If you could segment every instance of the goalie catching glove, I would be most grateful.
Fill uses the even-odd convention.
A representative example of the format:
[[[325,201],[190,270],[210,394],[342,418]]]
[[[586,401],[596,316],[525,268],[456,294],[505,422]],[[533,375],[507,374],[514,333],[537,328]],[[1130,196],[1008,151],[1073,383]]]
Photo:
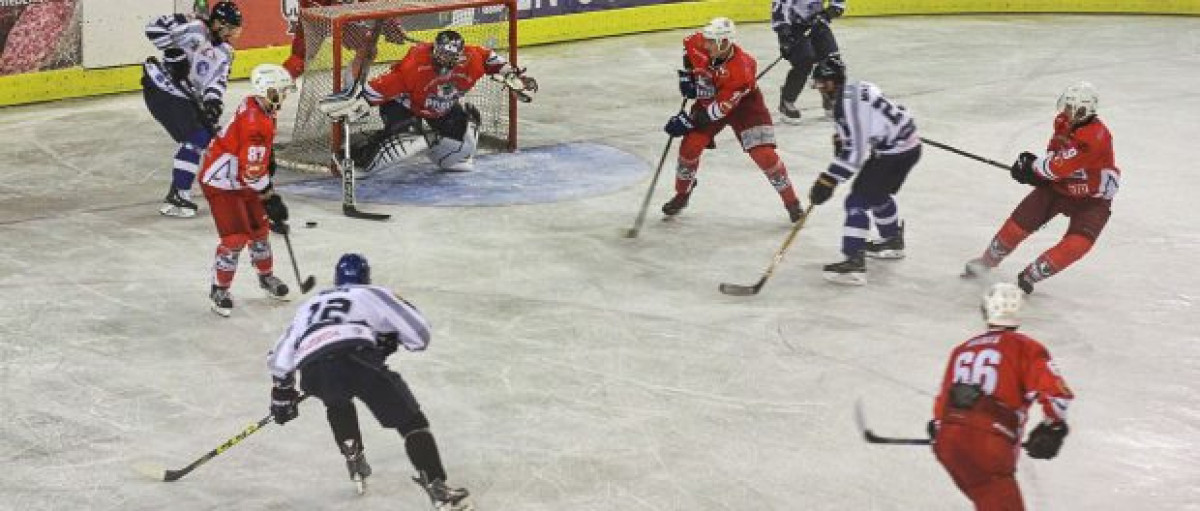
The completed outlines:
[[[526,76],[526,68],[520,68],[514,67],[502,73],[502,81],[508,88],[519,91],[533,92],[537,92],[539,87],[537,80],[530,76]]]
[[[353,88],[347,90],[331,94],[318,101],[318,108],[322,113],[335,120],[343,120],[349,122],[357,122],[370,114],[371,106],[360,94],[356,94]]]

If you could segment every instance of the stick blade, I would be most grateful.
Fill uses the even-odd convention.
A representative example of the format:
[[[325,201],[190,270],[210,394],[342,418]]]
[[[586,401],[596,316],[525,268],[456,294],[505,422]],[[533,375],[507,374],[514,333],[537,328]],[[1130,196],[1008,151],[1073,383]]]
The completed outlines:
[[[315,286],[316,282],[315,277],[310,275],[307,279],[300,283],[300,288],[302,293],[307,293],[312,290]]]
[[[359,210],[354,206],[348,204],[343,206],[343,213],[348,217],[352,218],[379,221],[385,221],[391,218],[390,214],[371,213]]]
[[[639,230],[635,228],[630,228],[632,229],[628,229],[625,235],[626,238],[637,238],[639,234]]]
[[[168,469],[163,472],[162,480],[165,482],[173,482],[178,480],[184,476],[187,472],[183,470],[170,470]]]
[[[726,283],[721,283],[718,288],[721,293],[732,296],[749,296],[756,295],[761,290],[763,282],[761,281],[758,283],[750,286]]]

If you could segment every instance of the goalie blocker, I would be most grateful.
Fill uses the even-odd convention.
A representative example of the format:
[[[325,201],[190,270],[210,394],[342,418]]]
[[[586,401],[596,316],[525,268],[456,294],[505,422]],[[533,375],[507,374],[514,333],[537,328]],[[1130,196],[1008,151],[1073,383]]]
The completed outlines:
[[[370,106],[378,106],[385,125],[384,129],[370,135],[366,141],[355,145],[353,153],[357,165],[366,168],[373,164],[387,141],[399,134],[415,131],[425,136],[430,148],[428,155],[439,168],[458,171],[471,170],[477,146],[480,118],[478,110],[462,99],[483,75],[500,76],[506,86],[526,97],[538,89],[536,79],[525,75],[525,70],[511,66],[504,57],[485,47],[466,44],[458,31],[446,30],[439,33],[433,43],[418,43],[385,73],[361,87],[352,87],[322,99],[318,106],[323,113],[337,119],[360,120],[369,114]],[[425,130],[422,120],[428,123],[429,131]]]

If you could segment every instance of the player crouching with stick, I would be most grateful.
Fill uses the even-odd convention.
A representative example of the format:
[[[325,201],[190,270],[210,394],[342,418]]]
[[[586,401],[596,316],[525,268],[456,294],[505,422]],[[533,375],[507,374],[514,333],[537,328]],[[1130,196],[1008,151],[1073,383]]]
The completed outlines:
[[[206,164],[200,175],[201,187],[210,206],[220,239],[215,255],[210,296],[213,312],[228,318],[233,308],[233,299],[229,290],[235,275],[241,250],[248,245],[252,263],[258,271],[259,284],[271,298],[286,299],[289,289],[280,279],[273,275],[273,260],[269,239],[269,230],[286,231],[288,211],[280,196],[275,193],[271,180],[275,169],[272,147],[276,131],[276,116],[287,94],[295,90],[294,82],[285,69],[278,65],[264,64],[256,67],[251,74],[251,84],[255,92],[242,101],[234,116],[207,148],[204,160]]]

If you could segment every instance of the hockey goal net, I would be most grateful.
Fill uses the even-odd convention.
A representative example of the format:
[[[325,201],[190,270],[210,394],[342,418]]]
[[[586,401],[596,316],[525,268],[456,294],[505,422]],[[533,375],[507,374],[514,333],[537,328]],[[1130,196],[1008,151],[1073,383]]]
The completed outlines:
[[[329,168],[333,152],[340,150],[341,128],[317,109],[319,99],[352,84],[360,61],[371,63],[368,80],[386,72],[390,63],[402,58],[416,41],[433,41],[438,31],[452,29],[460,33],[467,44],[487,47],[506,57],[513,66],[517,63],[516,0],[379,0],[303,9],[300,14],[306,45],[305,66],[291,141],[279,150],[279,163],[301,170],[318,171]],[[502,84],[484,76],[463,99],[475,105],[482,115],[480,130],[480,147],[512,151],[516,148],[516,100]],[[351,139],[355,142],[366,133],[384,128],[377,111],[353,125]]]

